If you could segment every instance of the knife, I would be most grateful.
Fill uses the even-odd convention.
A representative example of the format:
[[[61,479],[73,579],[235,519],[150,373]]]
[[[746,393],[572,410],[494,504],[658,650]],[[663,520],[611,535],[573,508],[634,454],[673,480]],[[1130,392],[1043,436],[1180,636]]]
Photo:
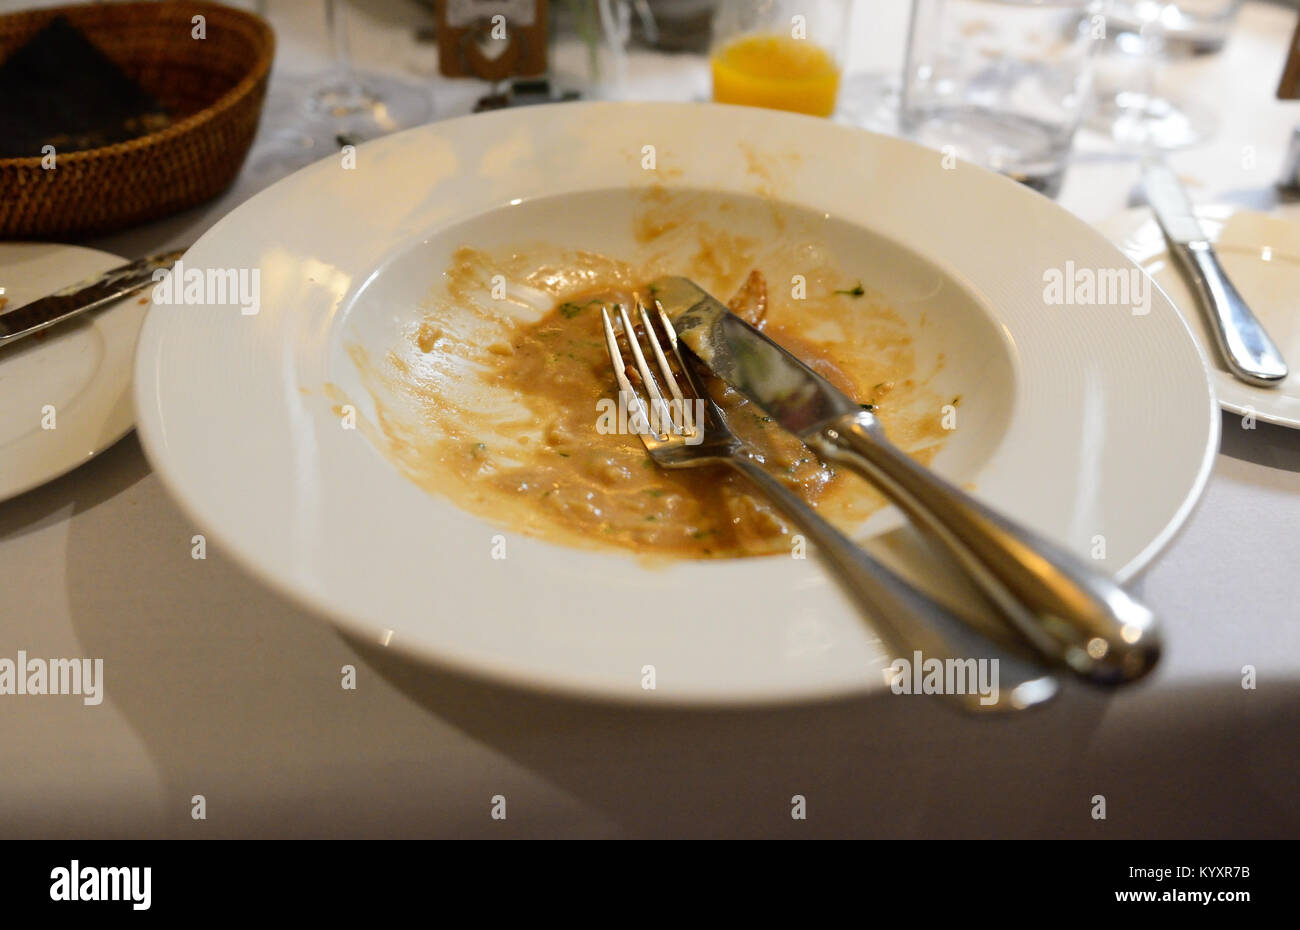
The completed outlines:
[[[50,295],[0,313],[0,347],[7,345],[92,310],[99,308],[136,292],[154,282],[154,272],[159,269],[169,269],[184,252],[179,250],[148,257],[111,269],[98,277],[69,286]]]
[[[1143,168],[1143,186],[1148,200],[1173,254],[1207,316],[1221,355],[1234,376],[1247,383],[1264,387],[1276,386],[1288,376],[1288,367],[1281,353],[1227,276],[1197,218],[1182,186],[1171,169],[1161,161],[1148,161]]]
[[[873,483],[934,541],[949,551],[1012,624],[1042,655],[1060,662],[1094,683],[1116,684],[1140,678],[1155,664],[1160,652],[1160,629],[1154,614],[1114,582],[1056,544],[1002,516],[917,463],[889,442],[876,416],[685,277],[667,277],[652,282],[651,293],[676,329],[679,340],[717,375],[744,394],[826,460],[853,469]]]

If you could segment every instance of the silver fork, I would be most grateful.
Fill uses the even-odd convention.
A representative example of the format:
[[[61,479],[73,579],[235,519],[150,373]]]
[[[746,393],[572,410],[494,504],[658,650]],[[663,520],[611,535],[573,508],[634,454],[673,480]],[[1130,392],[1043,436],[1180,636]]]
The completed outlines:
[[[976,693],[949,695],[967,711],[984,713],[1022,710],[1048,701],[1058,690],[1057,681],[1042,666],[1005,651],[876,560],[820,516],[797,495],[751,459],[704,386],[701,363],[678,340],[664,311],[656,302],[655,315],[691,396],[687,398],[660,344],[652,317],[638,296],[636,307],[658,375],[651,370],[626,307],[617,304],[618,318],[632,358],[632,366],[625,360],[610,314],[602,307],[606,345],[622,397],[632,415],[630,421],[656,465],[670,469],[725,464],[746,477],[806,534],[853,600],[866,612],[892,648],[910,660],[915,650],[927,658],[943,660],[996,660],[998,691],[997,702],[987,703]],[[649,407],[629,381],[628,368],[633,366],[646,390]]]

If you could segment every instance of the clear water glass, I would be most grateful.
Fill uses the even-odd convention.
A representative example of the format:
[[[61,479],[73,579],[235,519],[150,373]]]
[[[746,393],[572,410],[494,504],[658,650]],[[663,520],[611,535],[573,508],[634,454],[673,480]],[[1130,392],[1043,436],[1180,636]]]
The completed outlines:
[[[1176,0],[1170,3],[1158,0],[1113,0],[1106,13],[1110,38],[1121,32],[1140,32],[1148,22],[1156,20],[1172,52],[1184,50],[1200,54],[1217,52],[1224,46],[1242,4],[1242,0]]]
[[[1010,176],[1052,197],[1059,191],[1072,143],[1089,97],[1093,58],[1105,26],[1100,3],[1054,0],[914,0],[900,100],[899,121],[901,133],[929,147]]]
[[[1216,132],[1217,115],[1196,99],[1180,94],[1166,76],[1169,57],[1195,47],[1185,32],[1180,39],[1169,30],[1185,20],[1174,3],[1143,0],[1128,5],[1127,10],[1141,21],[1125,23],[1115,17],[1119,2],[1108,11],[1105,51],[1099,58],[1095,87],[1096,101],[1087,120],[1089,127],[1110,137],[1120,151],[1148,154],[1185,148],[1203,142]]]

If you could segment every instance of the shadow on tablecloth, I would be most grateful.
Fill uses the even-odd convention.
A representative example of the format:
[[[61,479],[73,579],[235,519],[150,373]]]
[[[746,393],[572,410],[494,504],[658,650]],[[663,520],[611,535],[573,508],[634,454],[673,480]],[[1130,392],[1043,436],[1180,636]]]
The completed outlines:
[[[166,498],[132,438],[70,477],[0,508],[0,534],[25,531],[73,508],[79,516],[68,524],[64,596],[80,653],[104,658],[107,698],[103,707],[72,712],[62,698],[10,705],[6,746],[18,765],[47,769],[61,759],[85,768],[78,778],[27,779],[26,795],[0,798],[0,829],[6,836],[351,837],[521,836],[962,837],[1288,837],[1300,833],[1294,787],[1300,780],[1300,756],[1295,752],[1300,680],[1264,676],[1256,690],[1243,690],[1229,668],[1212,680],[1173,684],[1162,678],[1118,695],[1073,687],[1051,707],[1016,720],[971,720],[927,699],[885,694],[815,705],[731,711],[675,710],[602,705],[509,688],[411,662],[374,644],[346,640],[324,623],[259,585],[212,546],[205,561],[191,559],[192,525]],[[122,728],[122,759],[109,763],[77,752],[77,741],[105,726]],[[489,819],[490,798],[500,793],[509,801],[507,821]],[[207,798],[208,820],[194,822],[189,799],[200,792]],[[791,820],[791,797],[806,797],[808,820]],[[1107,820],[1092,820],[1093,796],[1106,796]],[[357,689],[339,687],[345,664],[357,669]]]

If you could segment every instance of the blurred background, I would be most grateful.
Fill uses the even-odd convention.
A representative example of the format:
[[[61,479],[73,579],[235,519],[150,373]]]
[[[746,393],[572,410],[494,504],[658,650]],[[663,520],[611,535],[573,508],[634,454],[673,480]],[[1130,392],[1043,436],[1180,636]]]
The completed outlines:
[[[258,171],[304,165],[339,144],[482,109],[566,99],[705,99],[798,110],[913,138],[931,147],[1016,177],[1049,194],[1058,194],[1081,128],[1089,149],[1126,154],[1183,149],[1210,140],[1217,129],[1215,112],[1180,87],[1185,62],[1221,54],[1237,20],[1242,0],[796,0],[248,0],[228,4],[264,16],[274,28],[277,47],[264,117]],[[1,0],[0,12],[61,5],[49,0]],[[1242,93],[1271,94],[1274,87],[1242,87]]]

